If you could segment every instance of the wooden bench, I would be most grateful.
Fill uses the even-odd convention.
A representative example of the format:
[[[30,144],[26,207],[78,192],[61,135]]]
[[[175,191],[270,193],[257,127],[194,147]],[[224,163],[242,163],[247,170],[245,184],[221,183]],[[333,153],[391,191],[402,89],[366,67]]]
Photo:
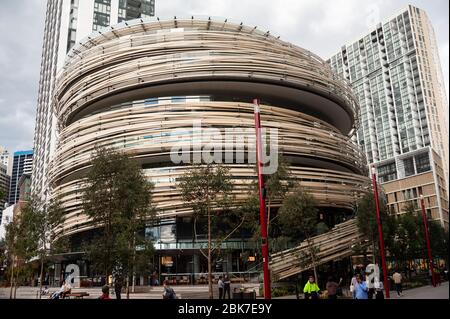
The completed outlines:
[[[75,292],[73,293],[68,293],[64,295],[64,298],[69,298],[74,297],[76,299],[83,299],[83,297],[88,296],[90,295],[86,292]]]
[[[230,281],[232,283],[244,283],[247,281],[244,278],[240,277],[233,277],[235,278],[231,278]]]

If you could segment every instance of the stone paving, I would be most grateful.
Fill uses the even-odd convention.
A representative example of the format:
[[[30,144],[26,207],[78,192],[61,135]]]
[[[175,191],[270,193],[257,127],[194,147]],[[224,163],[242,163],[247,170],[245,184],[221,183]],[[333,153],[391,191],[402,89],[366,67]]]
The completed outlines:
[[[449,299],[449,284],[447,281],[436,287],[427,286],[406,290],[404,290],[403,295],[399,297],[395,291],[391,291],[391,299]],[[208,299],[208,286],[204,285],[199,286],[172,286],[176,292],[178,297],[182,299]],[[160,287],[138,287],[141,292],[130,293],[130,299],[162,299],[163,287],[159,286]],[[16,297],[20,299],[36,299],[38,294],[38,287],[19,287],[16,293]],[[79,292],[83,291],[89,293],[89,296],[83,298],[90,299],[98,298],[101,294],[101,290],[100,286],[95,288],[81,288],[73,289],[73,292]],[[0,288],[0,299],[9,299],[10,288]],[[273,298],[275,299],[296,299],[296,295]],[[58,288],[54,287],[49,289],[51,293],[59,289]],[[218,298],[218,292],[216,288],[214,291],[214,297]],[[247,288],[253,289],[257,289],[257,287],[249,285]],[[115,299],[113,291],[110,298]],[[125,294],[121,294],[123,299],[126,297]],[[49,297],[43,296],[43,300]],[[236,285],[236,287],[240,287],[242,285]],[[234,287],[233,286],[231,290],[232,292]]]
[[[179,298],[184,299],[208,299],[209,295],[207,285],[191,286],[172,286]],[[130,299],[162,299],[163,288],[161,285],[156,287],[137,287],[136,292],[134,293],[130,293]],[[16,298],[21,299],[38,299],[38,287],[18,287],[16,293]],[[86,292],[90,295],[84,299],[93,299],[98,298],[101,294],[101,287],[96,287],[94,288],[76,288],[72,289],[72,292]],[[10,288],[0,288],[0,299],[8,299],[10,294]],[[250,289],[258,291],[258,284],[246,284],[242,285],[231,285],[231,293],[233,288],[242,286]],[[50,294],[58,290],[60,288],[54,287],[49,287]],[[214,298],[218,297],[217,285],[214,285]],[[115,294],[111,289],[110,293],[111,299],[115,299]],[[122,299],[126,298],[126,294],[122,293]],[[49,296],[43,296],[43,299],[47,299]]]
[[[412,289],[404,290],[402,295],[398,297],[395,290],[391,291],[391,298],[394,299],[449,299],[449,282],[445,282],[436,287],[430,286],[432,285]]]

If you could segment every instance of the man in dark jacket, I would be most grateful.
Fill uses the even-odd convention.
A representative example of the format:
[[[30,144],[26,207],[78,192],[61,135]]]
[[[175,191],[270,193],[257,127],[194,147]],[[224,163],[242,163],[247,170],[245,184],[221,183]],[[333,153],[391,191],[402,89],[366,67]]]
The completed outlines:
[[[116,299],[121,299],[121,293],[123,285],[123,281],[121,276],[119,275],[117,275],[115,279],[114,287],[115,295],[116,295]]]

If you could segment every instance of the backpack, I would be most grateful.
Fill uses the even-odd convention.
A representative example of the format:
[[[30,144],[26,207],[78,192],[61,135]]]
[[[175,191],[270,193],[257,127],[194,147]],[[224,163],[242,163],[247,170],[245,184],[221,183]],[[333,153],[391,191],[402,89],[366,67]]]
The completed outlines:
[[[171,288],[167,288],[166,291],[165,299],[176,299],[176,295],[175,291]]]

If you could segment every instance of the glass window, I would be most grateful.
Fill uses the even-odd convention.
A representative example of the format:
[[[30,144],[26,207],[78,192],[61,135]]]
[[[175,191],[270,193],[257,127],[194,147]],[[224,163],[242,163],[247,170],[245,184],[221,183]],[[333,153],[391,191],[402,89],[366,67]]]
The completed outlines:
[[[393,180],[397,178],[397,174],[395,162],[393,163],[388,164],[381,166],[379,166],[377,170],[378,170],[378,176],[381,183],[387,182]]]
[[[403,161],[405,173],[405,177],[408,176],[414,175],[415,173],[414,167],[414,163],[413,158],[408,158],[404,160]]]
[[[111,0],[95,0],[94,5],[93,29],[94,31],[98,30],[102,27],[105,27],[110,25],[110,20]]]
[[[428,171],[431,169],[430,164],[428,153],[423,153],[425,154],[422,154],[415,156],[416,165],[417,173],[420,173]]]
[[[186,102],[186,96],[173,96],[175,97],[171,97],[171,102],[174,103],[182,103]]]

